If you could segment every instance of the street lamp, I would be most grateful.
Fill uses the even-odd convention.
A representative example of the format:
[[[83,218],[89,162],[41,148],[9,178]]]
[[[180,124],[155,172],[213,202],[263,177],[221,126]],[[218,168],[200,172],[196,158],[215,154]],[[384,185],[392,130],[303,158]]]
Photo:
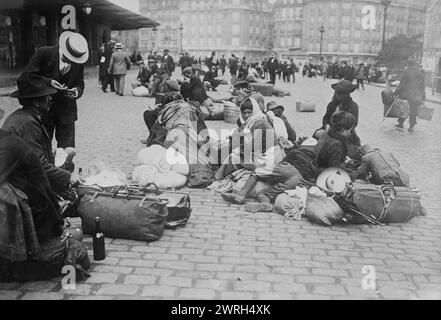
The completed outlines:
[[[322,56],[322,52],[323,38],[323,34],[325,33],[325,29],[323,25],[322,25],[319,30],[321,35],[320,38],[320,57]]]
[[[180,33],[180,51],[182,54],[183,50],[183,30],[184,28],[182,24],[180,24],[180,29],[179,27]]]
[[[157,33],[158,30],[156,26],[152,28],[152,30],[154,33],[152,44],[152,52],[156,51],[155,50],[155,44]]]
[[[382,45],[382,50],[384,50],[386,39],[386,29],[387,13],[388,9],[392,2],[392,0],[380,0],[381,3],[384,7],[384,19],[383,28]]]
[[[89,2],[86,2],[84,5],[83,3],[82,10],[85,15],[90,15],[92,11],[92,7],[90,3]]]

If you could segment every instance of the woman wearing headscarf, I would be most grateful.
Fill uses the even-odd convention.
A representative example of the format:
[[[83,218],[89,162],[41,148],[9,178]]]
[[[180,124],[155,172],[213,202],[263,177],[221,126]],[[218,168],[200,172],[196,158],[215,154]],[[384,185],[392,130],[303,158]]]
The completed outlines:
[[[258,102],[251,97],[242,102],[240,118],[241,125],[233,135],[232,140],[233,152],[227,159],[218,171],[215,177],[219,180],[240,169],[246,169],[253,172],[243,188],[239,193],[226,193],[222,194],[223,200],[238,204],[243,204],[247,195],[255,186],[260,177],[265,177],[272,174],[277,166],[285,156],[283,149],[279,146],[277,136],[273,127],[268,120],[267,115],[263,113]]]

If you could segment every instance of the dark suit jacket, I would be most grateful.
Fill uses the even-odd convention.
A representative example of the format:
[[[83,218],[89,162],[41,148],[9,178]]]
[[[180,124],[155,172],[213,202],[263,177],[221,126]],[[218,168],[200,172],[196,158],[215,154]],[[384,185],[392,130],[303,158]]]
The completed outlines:
[[[61,217],[60,210],[57,199],[49,183],[47,176],[42,167],[38,157],[24,140],[12,133],[0,128],[0,184],[8,182],[26,194],[29,200],[29,205],[31,206],[35,229],[40,243],[61,235],[63,221]],[[0,248],[5,244],[0,243]],[[3,222],[4,217],[0,217]]]
[[[424,74],[415,67],[409,67],[405,72],[402,78],[399,86],[395,92],[395,94],[399,94],[402,99],[412,100],[416,101],[420,101],[425,100],[425,78]]]
[[[359,107],[357,103],[356,103],[351,99],[342,104],[339,110],[347,112],[351,114],[356,118],[356,122],[355,127],[359,126],[358,125],[359,117]],[[330,126],[332,116],[337,110],[338,106],[341,104],[334,99],[328,104],[327,109],[327,111],[322,121],[323,127],[324,128],[329,124]]]
[[[204,87],[202,83],[199,78],[200,77],[194,76],[192,76],[189,83],[183,83],[182,82],[180,91],[183,97],[187,100],[196,101],[202,104],[207,98],[208,100],[208,96]]]
[[[279,63],[277,59],[272,60],[271,58],[268,62],[268,69],[269,73],[274,74],[276,73],[278,69]]]
[[[333,137],[325,133],[319,141],[316,147],[317,155],[315,163],[317,167],[322,169],[334,167],[335,168],[340,168],[344,162],[347,156],[347,148],[346,144],[342,141]]]
[[[175,63],[173,59],[170,55],[168,55],[165,62],[166,62],[168,69],[169,75],[173,75],[172,74],[175,70]]]
[[[71,69],[63,78],[59,70],[59,46],[52,46],[50,47],[43,47],[37,50],[25,69],[22,75],[31,74],[36,74],[42,76],[50,87],[51,83],[51,80],[56,80],[65,85],[70,89],[77,88],[79,95],[78,99],[83,95],[84,87],[84,65],[72,64]],[[63,92],[59,92],[51,97],[54,99],[51,107],[51,112],[56,114],[61,120],[62,124],[70,124],[78,120],[76,100],[67,98]]]
[[[50,183],[55,192],[63,191],[65,187],[69,184],[71,175],[68,171],[58,168],[54,166],[54,157],[53,157],[51,141],[43,125],[37,110],[31,107],[17,110],[8,117],[3,125],[3,129],[15,134],[27,142],[39,158],[42,166],[48,177]]]

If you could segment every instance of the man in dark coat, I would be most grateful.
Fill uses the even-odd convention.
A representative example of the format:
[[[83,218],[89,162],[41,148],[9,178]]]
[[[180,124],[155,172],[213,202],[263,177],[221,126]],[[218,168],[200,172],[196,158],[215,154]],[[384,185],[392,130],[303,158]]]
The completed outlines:
[[[169,50],[167,49],[164,50],[164,56],[163,54],[162,60],[167,64],[168,70],[168,75],[171,76],[175,70],[176,66],[175,67],[175,63],[173,59],[169,54]]]
[[[276,75],[278,71],[278,67],[279,63],[277,59],[275,58],[275,54],[271,54],[268,63],[268,71],[270,75],[270,83],[272,83],[274,85],[276,81]]]
[[[232,56],[230,59],[229,65],[230,71],[232,78],[232,85],[233,83],[233,86],[237,79],[237,73],[239,68],[237,59],[235,55],[233,53]]]
[[[425,91],[425,77],[423,72],[418,69],[418,65],[414,59],[409,59],[408,66],[402,78],[399,86],[396,90],[394,95],[398,95],[401,99],[406,99],[409,103],[409,126],[410,124],[409,131],[413,133],[414,128],[417,123],[417,116],[418,108],[423,102],[426,98]],[[399,119],[398,122],[397,127],[402,128],[406,119]]]
[[[225,74],[227,63],[226,58],[225,60],[225,55],[222,55],[222,58],[220,60],[220,67],[222,74],[223,77]]]
[[[58,143],[58,148],[75,148],[75,123],[78,119],[77,110],[77,100],[82,96],[84,89],[84,65],[88,60],[89,54],[87,41],[82,35],[68,31],[60,34],[59,45],[48,47],[42,47],[36,52],[23,72],[24,76],[31,74],[38,75],[44,78],[47,85],[52,87],[57,90],[52,97],[52,103],[50,107],[50,111],[44,116],[43,121],[45,125],[51,142],[55,131],[55,137]]]
[[[0,186],[4,183],[9,183],[26,194],[32,213],[33,220],[37,236],[39,243],[61,235],[63,222],[61,216],[61,211],[55,194],[51,188],[46,174],[42,167],[40,160],[29,144],[19,137],[14,134],[3,129],[0,129]]]
[[[42,115],[49,111],[50,95],[56,94],[56,90],[46,85],[45,79],[39,76],[30,74],[26,76],[21,76],[17,81],[19,90],[11,95],[17,97],[23,108],[16,111],[7,118],[3,126],[3,129],[16,135],[25,140],[32,150],[38,157],[43,168],[46,173],[52,188],[57,193],[62,193],[67,188],[69,184],[76,184],[79,180],[78,176],[60,168],[55,167],[51,141],[50,137],[42,121]]]
[[[101,60],[104,56],[103,68],[105,68],[105,78],[104,76],[105,81],[102,82],[102,91],[107,93],[107,89],[110,84],[110,88],[111,92],[115,92],[115,90],[114,79],[113,74],[108,73],[108,71],[110,63],[111,58],[113,54],[116,42],[112,40],[106,45],[105,50],[103,57],[101,57]]]
[[[204,87],[199,77],[194,75],[191,68],[185,68],[184,71],[184,81],[181,85],[180,91],[182,95],[185,100],[197,101],[201,104],[209,98]]]

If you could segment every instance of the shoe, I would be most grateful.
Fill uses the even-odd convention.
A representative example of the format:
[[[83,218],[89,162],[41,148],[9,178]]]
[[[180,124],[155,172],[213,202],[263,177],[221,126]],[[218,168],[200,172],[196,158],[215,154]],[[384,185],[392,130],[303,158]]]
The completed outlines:
[[[398,120],[398,122],[395,127],[402,129],[404,128],[404,121],[400,120]]]
[[[409,127],[408,131],[411,132],[415,132],[415,130],[414,126],[410,126],[412,127]]]
[[[246,196],[253,190],[257,183],[257,177],[253,175],[251,175],[248,179],[241,191],[238,193],[230,192],[232,193],[222,193],[221,195],[224,200],[224,201],[235,204],[241,205],[245,203]]]
[[[244,210],[248,212],[254,213],[263,212],[272,212],[273,210],[273,205],[272,205],[269,203],[251,203],[244,206]]]
[[[121,94],[118,95],[123,96],[125,95],[121,93]]]
[[[107,89],[101,88],[104,93],[107,93]]]

